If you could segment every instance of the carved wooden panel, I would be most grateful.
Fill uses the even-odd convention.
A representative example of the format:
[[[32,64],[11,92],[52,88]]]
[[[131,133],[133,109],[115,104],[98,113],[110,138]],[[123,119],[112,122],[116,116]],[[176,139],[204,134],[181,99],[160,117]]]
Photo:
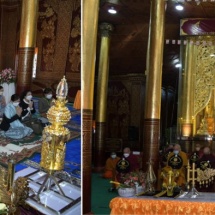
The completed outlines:
[[[37,71],[36,78],[33,80],[32,89],[35,94],[42,95],[42,90],[46,87],[51,87],[55,91],[57,84],[64,75],[68,81],[69,91],[69,100],[73,101],[78,90],[80,90],[80,27],[81,27],[80,23],[81,9],[80,0],[66,0],[62,1],[58,0],[41,0],[39,7],[39,13],[37,35],[38,58],[37,61]]]
[[[200,45],[196,46],[197,53],[196,54],[196,62],[194,86],[195,91],[194,108],[194,115],[195,115],[203,109],[207,104],[210,98],[211,90],[211,89],[215,87],[215,62],[213,54],[215,54],[215,46],[205,45],[203,41],[201,41]]]

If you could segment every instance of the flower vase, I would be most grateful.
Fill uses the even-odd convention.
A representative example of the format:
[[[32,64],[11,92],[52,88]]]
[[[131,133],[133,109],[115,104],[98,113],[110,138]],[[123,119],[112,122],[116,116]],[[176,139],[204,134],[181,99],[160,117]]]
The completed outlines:
[[[139,194],[144,192],[145,188],[143,186],[139,185],[137,185],[136,188],[136,194]]]
[[[15,92],[15,83],[8,83],[4,82],[3,84],[2,82],[2,87],[4,88],[4,92],[3,94],[5,98],[6,103],[6,105],[9,101],[10,103],[11,97]]]
[[[136,194],[136,190],[135,187],[124,188],[120,187],[118,190],[118,192],[119,196],[124,197],[131,197],[135,195]]]

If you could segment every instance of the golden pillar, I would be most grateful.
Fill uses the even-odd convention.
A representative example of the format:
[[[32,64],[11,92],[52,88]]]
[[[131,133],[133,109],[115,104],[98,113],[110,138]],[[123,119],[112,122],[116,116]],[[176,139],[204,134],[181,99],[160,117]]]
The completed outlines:
[[[160,130],[160,119],[161,97],[162,75],[163,52],[164,40],[164,33],[165,11],[165,0],[151,0],[150,24],[149,29],[148,50],[147,59],[146,82],[145,110],[144,125],[144,131],[143,154],[143,169],[146,170],[147,165],[146,165],[149,160],[152,160],[154,170],[158,170],[159,162],[159,152]]]
[[[18,66],[17,93],[21,93],[23,91],[27,89],[30,89],[31,85],[32,76],[32,72],[34,53],[36,41],[37,24],[38,12],[38,7],[39,1],[37,0],[22,0],[22,10],[21,17],[20,34],[20,38],[18,56]]]
[[[181,116],[179,117],[181,122],[181,137],[191,137],[193,133],[193,128],[194,106],[193,108],[194,102],[194,88],[193,83],[194,74],[195,62],[196,57],[195,56],[195,46],[192,42],[188,42],[183,52],[183,61],[181,77],[181,95],[180,100],[181,100],[180,104],[181,112]]]
[[[96,128],[95,149],[95,153],[96,153],[94,166],[96,171],[99,171],[103,169],[105,162],[104,158],[105,158],[104,150],[106,133],[105,135],[106,125],[106,120],[107,98],[108,85],[109,67],[109,56],[110,38],[110,34],[112,30],[113,32],[113,27],[111,24],[107,23],[103,23],[100,25],[101,37],[101,42],[100,53],[99,64],[98,77],[97,90],[96,111]]]
[[[82,177],[83,185],[82,189],[83,191],[82,196],[83,208],[82,213],[86,214],[91,212],[91,181],[92,147],[92,127],[93,105],[94,86],[95,68],[96,48],[97,34],[98,22],[98,18],[99,0],[83,0],[82,7],[82,23],[84,23],[82,27],[82,53],[82,66],[81,83],[82,93],[81,97],[82,113],[82,133],[83,137],[82,142]]]

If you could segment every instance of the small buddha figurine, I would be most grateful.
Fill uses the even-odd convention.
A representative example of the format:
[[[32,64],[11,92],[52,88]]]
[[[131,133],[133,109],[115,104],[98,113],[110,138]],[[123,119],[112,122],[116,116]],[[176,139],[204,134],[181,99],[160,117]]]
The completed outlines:
[[[208,130],[208,124],[206,119],[205,116],[202,120],[201,125],[200,123],[200,127],[197,131],[197,134],[200,135],[209,135]]]

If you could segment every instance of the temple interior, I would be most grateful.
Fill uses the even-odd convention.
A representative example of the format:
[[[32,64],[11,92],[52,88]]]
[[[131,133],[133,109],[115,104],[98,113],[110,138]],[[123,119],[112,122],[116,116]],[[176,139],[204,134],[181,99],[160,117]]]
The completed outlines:
[[[214,32],[215,2],[208,0],[187,0],[177,1],[173,0],[161,1],[104,0],[97,4],[84,1],[82,22],[83,26],[82,85],[82,113],[83,145],[82,149],[83,169],[83,213],[108,214],[150,214],[150,210],[157,214],[168,214],[168,208],[171,204],[170,214],[176,214],[180,204],[183,212],[196,213],[195,209],[188,208],[179,200],[174,203],[165,199],[162,206],[158,201],[172,194],[169,188],[179,189],[184,194],[179,197],[186,198],[192,193],[193,197],[198,195],[196,189],[203,193],[201,200],[194,201],[186,200],[196,208],[200,207],[200,201],[206,202],[205,192],[210,192],[209,197],[211,203],[214,190],[213,183],[191,175],[200,174],[195,172],[197,168],[213,164],[214,152],[214,61]],[[145,192],[140,198],[136,197],[127,198],[119,193],[119,187],[124,185],[123,178],[119,179],[118,163],[112,174],[108,171],[114,163],[111,152],[116,152],[117,157],[126,160],[124,149],[129,148],[139,161],[139,170],[146,173],[146,183]],[[198,147],[204,155],[195,162],[196,167],[190,163],[197,154]],[[117,191],[107,192],[111,186],[110,180],[116,182]],[[155,194],[158,200],[150,199],[151,193]],[[153,175],[152,179],[147,179],[148,174]],[[172,150],[176,153],[180,150],[180,154],[171,154]],[[156,177],[155,187],[151,186]],[[92,9],[91,13],[86,9],[90,7]],[[88,147],[92,141],[92,150]],[[92,121],[93,129],[88,123]],[[207,169],[214,170],[212,165]],[[182,167],[176,166],[181,162]],[[203,164],[204,158],[208,162]],[[181,10],[176,10],[177,5]],[[110,159],[112,163],[107,165]],[[174,169],[180,169],[179,173]],[[208,214],[208,210],[202,213]],[[160,190],[164,191],[157,194]],[[186,189],[190,191],[186,193]],[[91,196],[87,195],[91,192]]]
[[[99,214],[214,214],[215,170],[215,30],[215,0],[22,0],[0,0],[0,86],[0,107],[3,111],[0,117],[0,213],[11,214],[46,215],[63,214]],[[45,112],[40,111],[42,98],[49,107]],[[25,121],[24,110],[29,121]],[[27,108],[21,106],[22,101]]]
[[[31,215],[50,214],[81,214],[81,112],[80,108],[81,78],[81,4],[80,0],[68,0],[64,1],[58,0],[0,0],[0,56],[1,114],[0,119],[1,123],[0,140],[0,214],[26,214]],[[5,123],[9,122],[7,129]]]

